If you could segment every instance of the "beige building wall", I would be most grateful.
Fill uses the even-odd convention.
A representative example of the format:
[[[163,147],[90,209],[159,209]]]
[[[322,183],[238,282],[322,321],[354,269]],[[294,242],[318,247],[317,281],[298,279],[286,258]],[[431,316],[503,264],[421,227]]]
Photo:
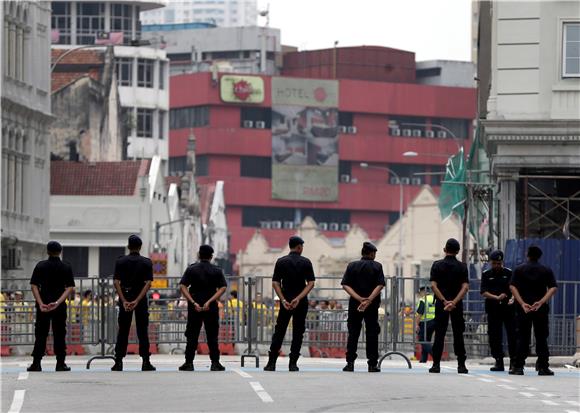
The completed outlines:
[[[429,276],[429,269],[433,261],[443,256],[443,247],[446,240],[451,237],[461,239],[461,224],[453,219],[441,222],[436,196],[429,186],[425,186],[408,208],[403,218],[403,226],[396,222],[381,239],[374,241],[378,249],[377,260],[382,263],[386,276],[393,276],[399,255],[399,229],[403,229],[403,273],[405,277]],[[296,233],[305,240],[304,255],[312,261],[317,281],[312,297],[329,298],[344,298],[344,293],[336,279],[325,279],[325,276],[341,277],[348,263],[359,258],[363,242],[370,240],[365,231],[355,224],[343,239],[329,239],[318,230],[316,222],[307,216]],[[271,297],[270,279],[276,260],[289,252],[288,248],[271,248],[261,231],[257,229],[245,250],[238,254],[239,272],[243,277],[251,275],[265,278],[262,284],[258,283],[258,288],[263,290],[264,297]],[[411,286],[407,295],[413,294]]]

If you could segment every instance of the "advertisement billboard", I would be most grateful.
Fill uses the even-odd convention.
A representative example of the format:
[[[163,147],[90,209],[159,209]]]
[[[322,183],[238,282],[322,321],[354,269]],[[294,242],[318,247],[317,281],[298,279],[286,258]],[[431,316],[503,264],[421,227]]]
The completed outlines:
[[[245,76],[223,75],[220,80],[220,97],[223,102],[232,103],[262,103],[264,100],[264,82],[262,78],[255,76]]]

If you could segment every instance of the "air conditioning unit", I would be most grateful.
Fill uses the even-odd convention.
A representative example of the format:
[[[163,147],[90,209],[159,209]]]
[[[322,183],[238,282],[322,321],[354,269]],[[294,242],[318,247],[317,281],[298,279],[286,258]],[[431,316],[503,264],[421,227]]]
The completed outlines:
[[[328,230],[328,223],[322,222],[318,224],[318,229],[324,231]]]
[[[447,138],[447,132],[445,131],[438,131],[437,133],[437,137],[440,138]]]
[[[7,248],[3,250],[2,259],[2,269],[9,270],[17,269],[21,269],[21,260],[22,252],[21,248],[17,247],[15,248]]]
[[[402,136],[408,137],[412,136],[412,130],[410,129],[403,129],[402,134]]]
[[[341,226],[341,231],[346,232],[348,232],[350,229],[350,224],[346,223],[342,223]]]
[[[272,223],[269,221],[261,221],[260,224],[260,228],[265,229],[271,229],[272,227]]]
[[[413,185],[421,185],[422,183],[422,179],[419,177],[413,177],[411,181]]]
[[[391,177],[390,180],[390,184],[396,185],[400,184],[400,182],[399,178],[395,177]]]
[[[410,178],[406,177],[404,177],[400,179],[401,183],[404,185],[409,185],[410,183]]]
[[[294,222],[292,221],[284,221],[283,228],[286,229],[294,229]]]
[[[428,138],[434,138],[435,136],[435,132],[430,130],[425,132],[425,136]]]
[[[281,229],[282,227],[282,222],[280,221],[272,221],[272,229]]]
[[[391,136],[401,136],[401,131],[398,127],[396,128],[391,128],[390,131]]]
[[[253,128],[254,122],[250,120],[244,120],[243,123],[243,127],[246,128]]]
[[[349,126],[347,129],[348,134],[356,134],[357,132],[357,127],[355,126]]]
[[[266,123],[263,121],[256,121],[255,123],[255,127],[258,129],[265,129],[266,127]]]
[[[339,231],[340,227],[339,223],[330,223],[329,227],[330,231]]]
[[[338,133],[341,134],[346,134],[348,130],[349,129],[345,126],[338,126]]]
[[[421,137],[422,135],[422,130],[418,129],[414,129],[416,130],[413,130],[413,136],[416,137]]]
[[[349,183],[351,180],[351,178],[349,174],[341,174],[340,177],[340,182],[345,183]]]

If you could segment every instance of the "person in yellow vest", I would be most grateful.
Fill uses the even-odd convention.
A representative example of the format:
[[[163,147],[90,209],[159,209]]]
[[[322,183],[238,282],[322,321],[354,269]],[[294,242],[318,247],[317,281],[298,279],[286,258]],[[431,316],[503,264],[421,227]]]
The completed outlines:
[[[82,324],[88,329],[89,322],[93,319],[92,308],[93,294],[91,290],[86,290],[83,294],[83,298],[81,302]]]
[[[78,324],[80,320],[79,319],[79,309],[81,302],[80,293],[75,293],[67,298],[65,301],[69,312],[69,318],[70,323]]]
[[[244,317],[244,302],[238,298],[238,291],[232,290],[230,292],[230,296],[228,301],[228,305],[229,317],[231,320],[235,320],[236,314],[241,324],[243,323]]]
[[[428,359],[428,355],[432,353],[432,346],[431,341],[435,328],[435,312],[434,295],[427,291],[426,287],[421,287],[419,290],[419,300],[417,306],[415,318],[416,331],[418,335],[418,340],[421,345],[421,356],[420,363],[426,363]]]

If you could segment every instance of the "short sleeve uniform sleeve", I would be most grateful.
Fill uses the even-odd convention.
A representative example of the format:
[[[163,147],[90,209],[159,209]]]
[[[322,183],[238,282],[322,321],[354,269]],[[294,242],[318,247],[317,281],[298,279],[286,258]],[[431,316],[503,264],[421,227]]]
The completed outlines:
[[[283,267],[280,261],[281,260],[277,260],[275,265],[272,281],[275,282],[281,283],[283,274]]]
[[[186,269],[179,283],[185,286],[188,287],[191,285],[191,272],[189,268],[187,269]]]
[[[378,263],[377,270],[377,285],[386,285],[385,280],[382,264]]]
[[[430,281],[439,282],[439,275],[437,263],[433,263],[430,273]]]
[[[121,267],[121,259],[117,259],[115,263],[114,273],[113,278],[115,280],[121,280],[121,275],[120,275],[122,270]]]
[[[346,269],[342,279],[341,284],[342,285],[352,286],[352,273],[351,268],[352,264],[349,264]]]
[[[146,259],[145,262],[145,268],[146,268],[144,276],[144,281],[152,281],[153,279],[153,273],[152,262],[150,259]]]
[[[548,268],[547,270],[546,279],[546,285],[548,289],[551,288],[557,287],[557,285],[554,274],[552,270]]]
[[[34,269],[31,277],[30,284],[33,285],[39,286],[41,283],[41,268],[39,268],[39,264],[37,264]]]
[[[312,264],[310,260],[307,260],[305,271],[305,280],[308,282],[315,281],[315,276]]]
[[[71,265],[65,264],[66,269],[65,282],[65,287],[67,288],[71,287],[75,287],[75,284],[74,277]]]
[[[227,287],[227,283],[223,271],[224,270],[218,269],[217,286],[218,289],[223,287]]]

